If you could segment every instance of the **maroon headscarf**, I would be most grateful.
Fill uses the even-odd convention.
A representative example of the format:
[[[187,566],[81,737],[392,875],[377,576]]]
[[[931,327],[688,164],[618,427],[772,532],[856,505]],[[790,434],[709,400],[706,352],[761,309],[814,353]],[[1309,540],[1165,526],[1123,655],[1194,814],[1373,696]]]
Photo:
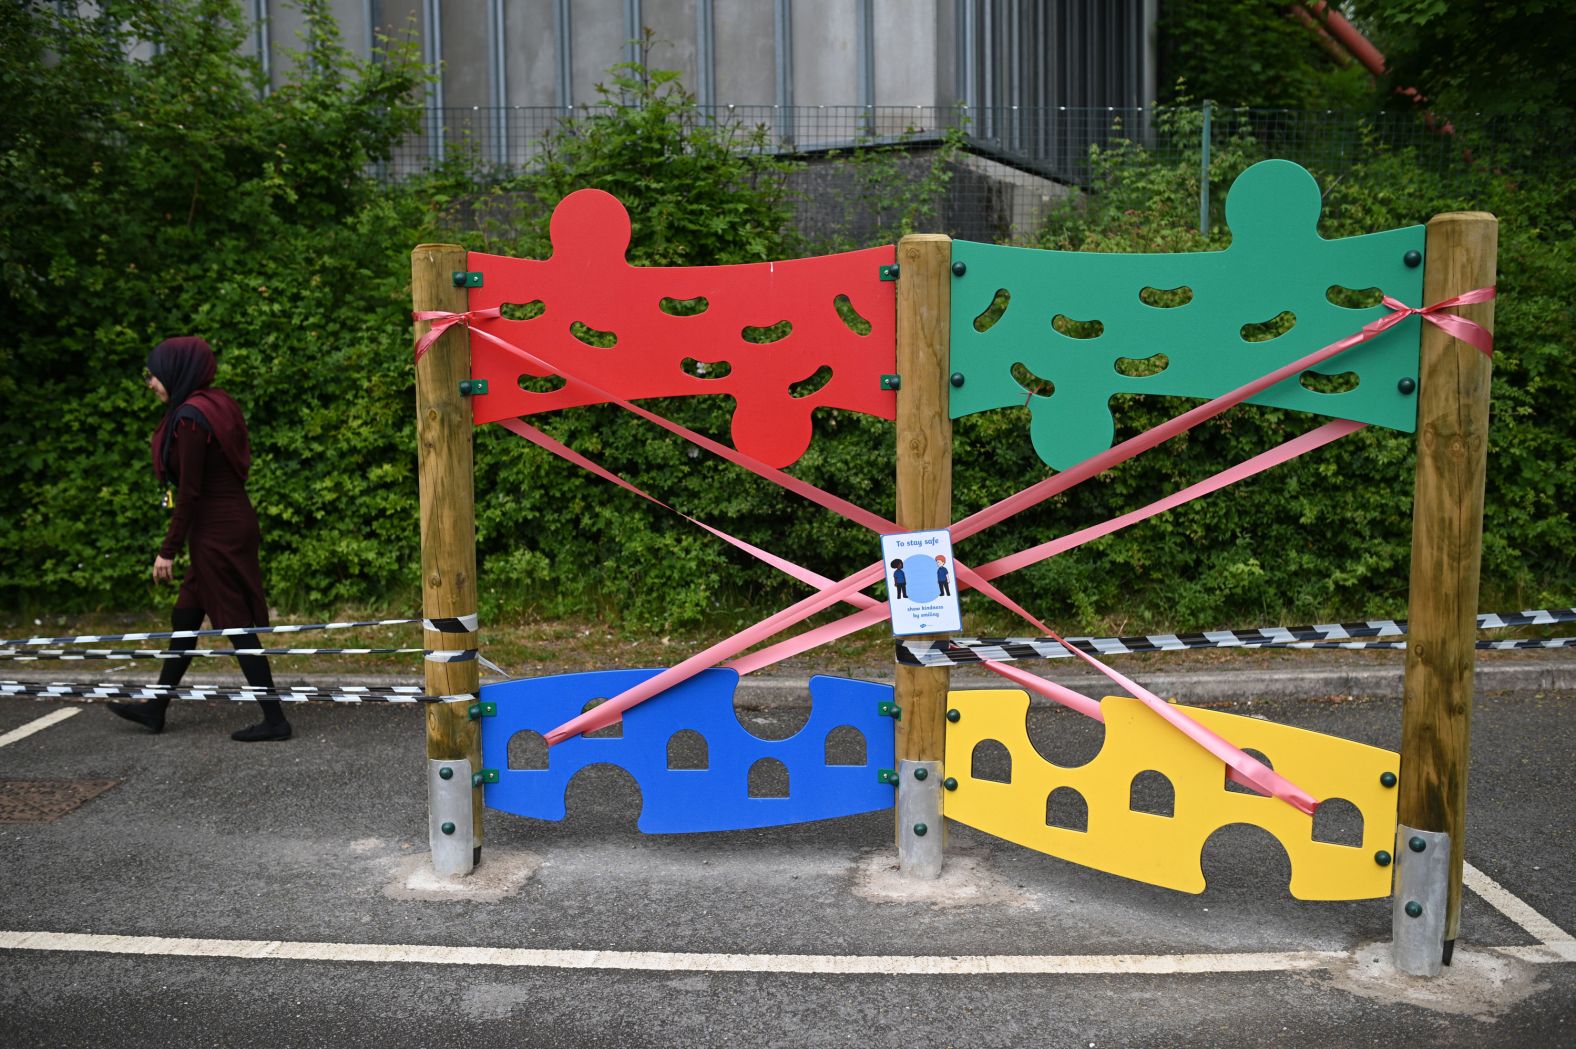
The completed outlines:
[[[215,356],[206,341],[197,337],[180,337],[163,340],[149,354],[146,367],[163,385],[168,395],[165,415],[151,437],[150,448],[155,474],[161,484],[173,479],[169,453],[180,421],[188,420],[218,441],[222,452],[244,482],[248,475],[251,459],[246,423],[238,405],[225,390],[209,387],[216,370]]]

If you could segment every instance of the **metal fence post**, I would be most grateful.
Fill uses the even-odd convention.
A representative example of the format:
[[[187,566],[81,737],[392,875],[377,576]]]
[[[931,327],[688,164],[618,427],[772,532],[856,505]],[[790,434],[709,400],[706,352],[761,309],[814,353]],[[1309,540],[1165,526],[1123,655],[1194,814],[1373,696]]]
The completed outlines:
[[[1212,101],[1205,99],[1202,104],[1200,187],[1200,233],[1207,237],[1210,231],[1210,174],[1212,119]]]

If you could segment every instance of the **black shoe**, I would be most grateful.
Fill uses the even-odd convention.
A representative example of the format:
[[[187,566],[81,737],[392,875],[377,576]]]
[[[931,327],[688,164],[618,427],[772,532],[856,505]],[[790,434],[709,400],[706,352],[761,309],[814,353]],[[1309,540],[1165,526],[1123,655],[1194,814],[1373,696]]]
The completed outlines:
[[[110,712],[120,717],[143,725],[153,733],[160,733],[164,727],[165,713],[163,707],[150,701],[141,702],[110,702],[106,704]]]
[[[292,729],[288,722],[269,723],[265,722],[233,732],[231,736],[232,740],[243,742],[282,741],[290,739],[292,734]]]

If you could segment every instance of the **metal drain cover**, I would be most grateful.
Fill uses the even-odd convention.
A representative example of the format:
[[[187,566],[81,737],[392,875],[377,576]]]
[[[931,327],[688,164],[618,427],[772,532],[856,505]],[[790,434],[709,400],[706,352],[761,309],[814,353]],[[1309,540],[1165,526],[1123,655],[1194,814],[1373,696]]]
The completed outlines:
[[[44,823],[53,822],[118,784],[119,780],[105,779],[26,780],[0,779],[0,823]]]

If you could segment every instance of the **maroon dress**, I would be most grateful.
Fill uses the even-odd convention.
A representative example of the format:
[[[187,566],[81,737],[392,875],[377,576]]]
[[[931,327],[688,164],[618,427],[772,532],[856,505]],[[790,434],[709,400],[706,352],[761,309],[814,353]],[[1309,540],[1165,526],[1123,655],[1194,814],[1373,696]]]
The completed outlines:
[[[183,576],[175,608],[203,609],[215,628],[269,625],[259,562],[260,533],[256,515],[246,492],[244,482],[217,440],[206,428],[188,417],[176,420],[170,458],[173,478],[179,485],[174,510],[159,556],[174,560],[184,545],[190,552],[190,566]]]

